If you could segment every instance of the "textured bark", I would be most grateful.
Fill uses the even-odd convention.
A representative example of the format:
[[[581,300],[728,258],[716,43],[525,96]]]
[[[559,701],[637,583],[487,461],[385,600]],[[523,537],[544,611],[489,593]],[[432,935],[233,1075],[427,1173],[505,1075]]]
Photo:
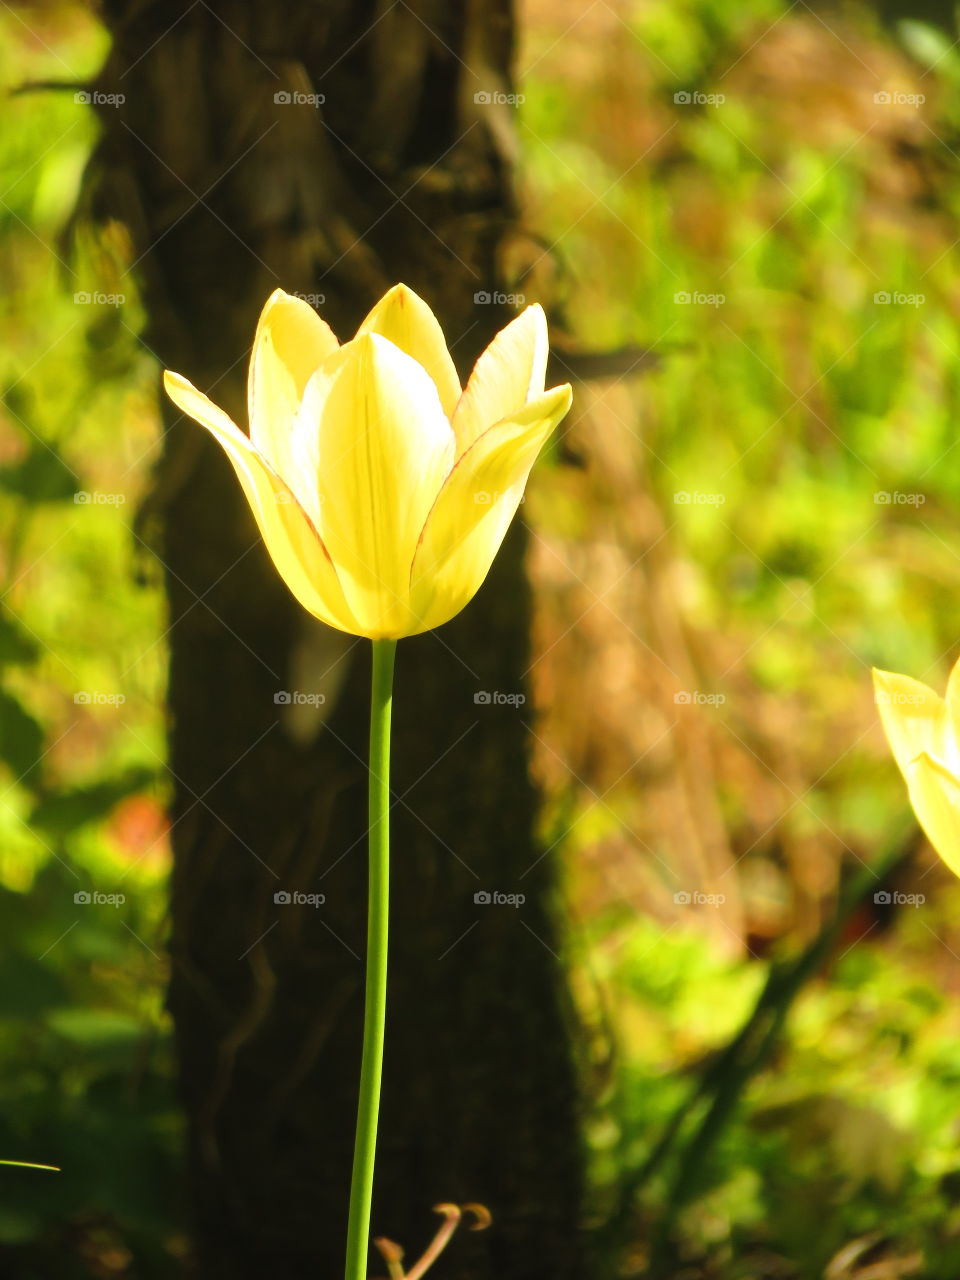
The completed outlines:
[[[170,765],[175,781],[171,1000],[189,1131],[189,1160],[200,1274],[207,1280],[338,1275],[342,1260],[361,1030],[366,869],[364,839],[368,648],[303,616],[269,564],[228,465],[203,431],[171,414],[156,487],[140,529],[159,538],[170,600]],[[323,314],[344,337],[387,285],[402,277],[438,310],[463,371],[504,317],[474,302],[475,291],[496,289],[501,248],[514,227],[509,108],[474,103],[474,93],[508,91],[512,20],[508,0],[470,4],[141,4],[116,1],[104,13],[115,45],[96,87],[126,101],[100,110],[104,134],[89,173],[90,214],[128,226],[148,319],[145,338],[164,364],[181,371],[244,419],[245,358],[260,305],[275,286],[324,297]],[[551,860],[537,860],[524,719],[513,707],[475,705],[478,690],[521,691],[529,654],[522,530],[515,529],[477,601],[447,628],[400,644],[396,709],[392,977],[374,1231],[404,1243],[412,1260],[435,1228],[434,1202],[480,1200],[494,1212],[493,1229],[456,1238],[443,1262],[444,1276],[508,1280],[579,1276],[580,1151],[566,1001],[550,909]],[[274,701],[279,690],[325,693],[324,721]],[[475,904],[480,889],[525,893],[522,909]],[[275,904],[276,890],[326,894],[322,908]],[[274,100],[295,93],[325,95],[320,107]]]

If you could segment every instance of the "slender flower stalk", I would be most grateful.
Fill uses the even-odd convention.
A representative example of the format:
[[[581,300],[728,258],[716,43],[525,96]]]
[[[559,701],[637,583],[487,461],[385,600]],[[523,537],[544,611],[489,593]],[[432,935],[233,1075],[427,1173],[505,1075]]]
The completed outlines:
[[[249,436],[183,376],[167,370],[163,381],[171,399],[215,437],[232,463],[276,569],[305,610],[336,629],[373,640],[373,672],[370,731],[368,928],[363,1051],[348,1229],[346,1280],[366,1280],[385,1024],[389,882],[389,742],[395,641],[440,626],[462,610],[482,584],[521,500],[532,464],[572,402],[568,384],[545,390],[548,343],[545,317],[539,305],[528,306],[488,345],[462,388],[439,324],[427,304],[405,285],[396,285],[374,306],[351,341],[343,344],[305,301],[277,289],[263,308],[253,345],[248,378]]]
[[[369,863],[368,918],[364,1029],[359,1096],[347,1239],[346,1280],[366,1280],[374,1168],[384,1045],[388,958],[389,870],[390,744],[393,676],[396,640],[373,641],[368,786]]]

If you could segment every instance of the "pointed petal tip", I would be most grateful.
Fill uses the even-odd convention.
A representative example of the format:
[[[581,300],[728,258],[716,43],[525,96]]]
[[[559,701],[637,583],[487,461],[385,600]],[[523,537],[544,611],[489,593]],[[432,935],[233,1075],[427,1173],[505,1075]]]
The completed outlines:
[[[534,302],[527,305],[517,313],[514,319],[524,325],[531,326],[536,332],[537,341],[547,341],[547,333],[548,327],[546,314],[542,305],[538,302]]]
[[[564,383],[545,390],[528,402],[516,417],[517,419],[540,417],[540,418],[555,417],[556,426],[570,410],[573,400],[572,384]]]
[[[280,287],[276,287],[270,294],[266,300],[261,310],[261,315],[267,315],[272,309],[281,304],[295,299],[296,295],[290,294]]]
[[[419,363],[427,372],[435,384],[448,419],[452,416],[461,394],[461,385],[440,324],[429,304],[407,285],[401,282],[391,287],[372,308],[359,327],[357,334],[372,333],[381,335]]]
[[[427,308],[433,315],[433,310],[421,295],[405,282],[399,281],[388,289],[380,300],[380,306],[389,300],[401,308],[418,304]]]
[[[369,361],[377,359],[390,349],[399,350],[391,340],[378,333],[367,331],[359,333],[341,348],[345,364],[360,361]]]
[[[872,666],[871,671],[872,680],[875,696],[887,691],[888,685],[896,678],[894,674],[883,669]]]
[[[201,401],[212,403],[206,395],[202,392],[184,375],[172,370],[164,369],[163,374],[163,386],[166,393],[180,408],[194,416],[182,403],[183,397],[189,397],[191,401],[199,397]],[[219,410],[218,405],[213,407]]]
[[[401,281],[394,284],[384,292],[368,314],[365,323],[370,320],[371,315],[383,316],[385,312],[395,309],[401,313],[418,305],[432,311],[420,295],[406,283]]]

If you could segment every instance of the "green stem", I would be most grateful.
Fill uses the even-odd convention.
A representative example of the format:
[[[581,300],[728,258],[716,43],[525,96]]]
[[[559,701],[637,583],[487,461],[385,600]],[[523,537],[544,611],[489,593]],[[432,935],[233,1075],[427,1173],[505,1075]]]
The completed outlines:
[[[386,1002],[389,900],[390,733],[395,640],[373,640],[369,764],[369,866],[367,951],[364,1029],[357,1123],[350,1197],[345,1280],[366,1280],[373,1180],[382,1070]]]

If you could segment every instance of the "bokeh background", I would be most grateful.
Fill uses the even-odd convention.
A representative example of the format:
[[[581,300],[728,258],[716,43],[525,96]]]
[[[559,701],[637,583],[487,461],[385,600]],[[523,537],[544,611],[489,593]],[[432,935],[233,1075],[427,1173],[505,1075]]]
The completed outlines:
[[[537,472],[524,506],[535,607],[531,679],[542,838],[562,867],[565,956],[581,1020],[590,1163],[588,1221],[605,1274],[641,1275],[667,1234],[685,1278],[960,1276],[960,891],[919,836],[879,730],[868,671],[876,664],[943,686],[960,636],[960,454],[957,449],[960,174],[960,50],[948,25],[854,6],[829,11],[772,0],[599,0],[592,4],[527,0],[520,7],[518,140],[525,220],[543,247],[502,265],[517,294],[562,302],[566,348],[654,348],[656,362],[581,383],[563,444]],[[0,773],[0,1157],[59,1163],[61,1175],[0,1170],[0,1253],[11,1276],[174,1276],[189,1249],[178,1172],[182,1138],[166,1015],[165,610],[159,574],[136,519],[158,448],[157,364],[139,336],[143,322],[123,233],[92,229],[74,215],[97,124],[91,109],[49,81],[84,82],[106,57],[106,34],[86,8],[54,5],[0,10],[0,280],[0,661]],[[115,911],[88,910],[91,892],[118,896]]]

